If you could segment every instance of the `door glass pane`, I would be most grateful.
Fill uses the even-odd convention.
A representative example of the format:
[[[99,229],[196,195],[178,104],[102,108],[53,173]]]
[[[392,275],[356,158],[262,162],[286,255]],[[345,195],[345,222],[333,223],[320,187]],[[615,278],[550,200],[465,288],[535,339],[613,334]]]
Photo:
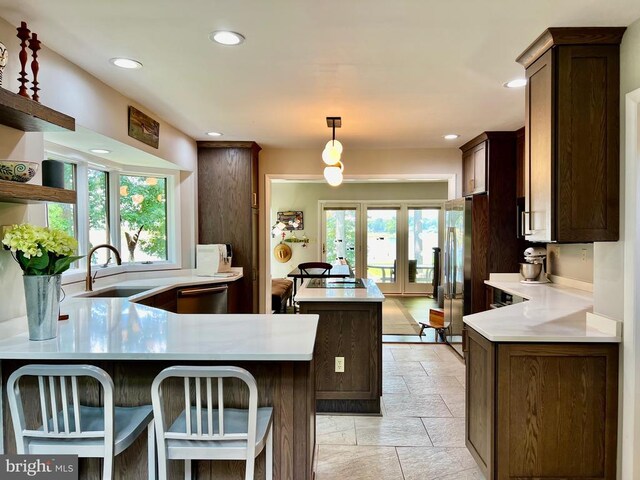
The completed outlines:
[[[415,208],[408,208],[408,209],[408,279],[409,283],[431,284],[433,280],[433,248],[438,246],[438,221],[439,209]]]
[[[325,209],[325,246],[326,250],[325,254],[325,258],[327,262],[332,264],[344,261],[348,263],[353,271],[354,275],[358,277],[358,272],[356,272],[356,209]]]
[[[167,220],[166,197],[166,179],[152,176],[141,176],[121,175],[119,191],[120,196],[121,250],[123,254],[123,261],[136,262],[147,262],[167,260]]]
[[[110,243],[109,233],[108,210],[108,173],[98,170],[88,169],[89,220],[89,249],[101,244]],[[111,251],[107,249],[100,249],[95,252],[91,259],[92,264],[104,264],[111,260]]]
[[[396,279],[397,225],[397,210],[393,209],[367,209],[367,278],[372,279],[377,283],[395,283]]]

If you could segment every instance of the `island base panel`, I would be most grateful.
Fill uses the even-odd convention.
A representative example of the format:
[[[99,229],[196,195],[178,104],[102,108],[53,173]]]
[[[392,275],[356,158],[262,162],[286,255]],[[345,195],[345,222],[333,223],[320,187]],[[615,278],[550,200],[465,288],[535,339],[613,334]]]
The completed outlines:
[[[56,364],[89,363],[104,369],[113,377],[115,389],[114,403],[119,406],[131,406],[151,403],[151,384],[156,375],[164,368],[176,365],[235,365],[249,370],[256,378],[259,395],[259,406],[274,406],[274,479],[289,480],[312,480],[315,445],[315,399],[313,362],[243,362],[123,361],[32,361],[2,360],[4,434],[4,452],[15,453],[15,439],[6,394],[6,383],[9,375],[22,365],[36,363]],[[123,480],[147,478],[147,436],[144,432],[130,448],[115,458],[115,478]],[[193,467],[197,479],[234,480],[244,479],[244,461],[217,461],[213,462],[197,461]],[[97,480],[101,478],[101,459],[80,459],[79,479]],[[22,399],[26,398],[25,413],[29,413],[28,423],[39,418],[39,402],[36,395],[30,393],[36,385],[24,384]],[[170,415],[175,415],[184,408],[183,391],[176,386],[176,395],[171,395],[172,386],[165,390],[166,408]],[[244,390],[226,387],[225,394],[227,405],[247,408],[249,394]],[[184,464],[180,461],[169,461],[169,478],[184,478]],[[82,403],[97,404],[98,387],[90,385],[83,392]],[[265,455],[264,450],[256,460],[255,479],[265,479]]]
[[[308,302],[300,302],[300,312],[304,314],[319,314],[319,320],[314,353],[317,411],[327,413],[380,413],[380,399],[382,392],[382,302]],[[344,372],[336,372],[336,357],[344,357]]]

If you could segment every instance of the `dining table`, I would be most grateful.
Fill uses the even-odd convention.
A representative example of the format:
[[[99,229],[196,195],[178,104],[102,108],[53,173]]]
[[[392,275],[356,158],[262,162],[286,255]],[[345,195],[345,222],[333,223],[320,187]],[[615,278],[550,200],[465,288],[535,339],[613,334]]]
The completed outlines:
[[[317,278],[347,278],[351,276],[349,265],[333,265],[329,272],[322,268],[312,268],[306,269],[304,273],[297,267],[292,270],[287,276],[288,277],[293,278],[293,291],[294,299],[297,292],[297,282],[299,278],[301,282],[301,285],[304,279]]]

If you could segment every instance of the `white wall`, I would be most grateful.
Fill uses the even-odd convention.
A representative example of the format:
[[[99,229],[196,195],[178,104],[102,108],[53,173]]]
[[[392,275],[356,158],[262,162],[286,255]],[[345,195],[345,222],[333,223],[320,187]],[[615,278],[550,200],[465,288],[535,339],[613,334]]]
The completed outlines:
[[[547,244],[547,271],[552,275],[587,283],[592,284],[594,276],[594,249],[593,244]]]
[[[196,206],[196,175],[197,165],[197,153],[195,141],[156,115],[150,110],[121,94],[46,47],[39,52],[41,97],[41,103],[75,118],[78,125],[171,162],[181,169],[181,208],[180,223],[183,264],[187,268],[193,265],[194,249],[196,234],[195,218]],[[24,298],[19,270],[8,252],[0,250],[0,322],[25,314]],[[28,160],[40,162],[44,156],[43,133],[26,133],[6,127],[0,126],[0,159]],[[128,105],[134,105],[160,122],[160,137],[159,148],[155,149],[128,137],[127,116]],[[19,49],[14,26],[0,18],[0,35],[10,51],[9,62],[3,74],[3,87],[17,93],[19,64],[17,56]],[[26,222],[43,225],[45,221],[45,208],[40,205],[29,206],[0,203],[0,226]],[[40,174],[31,183],[41,184]]]
[[[325,183],[273,183],[271,192],[270,225],[275,224],[278,211],[302,211],[304,220],[304,230],[294,232],[300,239],[304,233],[309,240],[309,244],[303,248],[301,244],[289,243],[293,254],[291,260],[285,263],[280,263],[273,258],[273,248],[281,241],[280,237],[272,238],[270,243],[271,267],[271,278],[278,278],[284,277],[301,262],[320,261],[320,220],[318,216],[318,203],[322,200],[351,200],[355,201],[374,200],[420,200],[443,201],[447,199],[448,187],[447,182],[411,183],[347,183],[339,188],[334,188]]]

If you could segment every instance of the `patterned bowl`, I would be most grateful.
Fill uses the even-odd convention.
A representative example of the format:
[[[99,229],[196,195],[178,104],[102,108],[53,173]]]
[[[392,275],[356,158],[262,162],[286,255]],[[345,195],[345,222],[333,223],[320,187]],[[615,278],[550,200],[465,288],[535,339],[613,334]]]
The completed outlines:
[[[36,162],[16,161],[0,161],[0,179],[17,182],[27,182],[34,177],[40,164]]]

